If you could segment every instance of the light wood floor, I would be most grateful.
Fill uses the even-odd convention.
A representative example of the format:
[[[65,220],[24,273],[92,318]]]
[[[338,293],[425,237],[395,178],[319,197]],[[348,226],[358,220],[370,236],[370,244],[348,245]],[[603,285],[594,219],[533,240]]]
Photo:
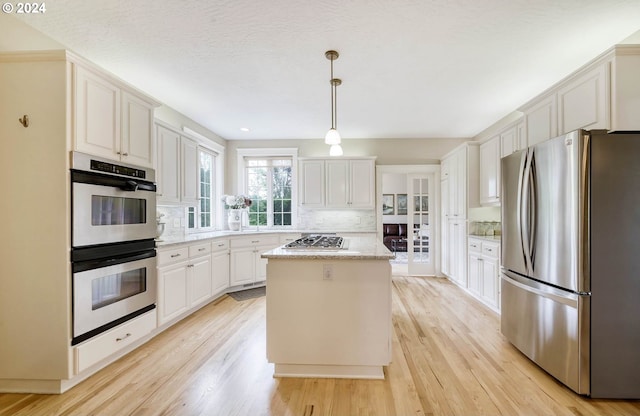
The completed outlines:
[[[585,399],[565,388],[519,353],[500,334],[498,316],[445,279],[402,277],[394,277],[393,302],[393,363],[387,367],[385,381],[322,379],[275,379],[265,357],[265,298],[260,298],[239,302],[227,297],[206,307],[158,336],[143,346],[62,395],[0,394],[0,415],[340,415],[640,415],[640,401],[614,401]]]

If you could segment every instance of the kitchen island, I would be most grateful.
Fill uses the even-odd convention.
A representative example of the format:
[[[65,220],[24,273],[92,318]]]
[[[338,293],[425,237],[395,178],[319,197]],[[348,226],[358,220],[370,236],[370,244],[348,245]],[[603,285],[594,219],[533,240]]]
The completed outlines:
[[[314,249],[287,249],[283,246],[262,254],[268,261],[267,268],[266,296],[267,354],[268,361],[274,364],[274,377],[315,377],[384,379],[383,366],[388,365],[391,359],[391,267],[388,261],[394,256],[381,242],[372,237],[353,237],[347,239],[347,247],[338,250]]]

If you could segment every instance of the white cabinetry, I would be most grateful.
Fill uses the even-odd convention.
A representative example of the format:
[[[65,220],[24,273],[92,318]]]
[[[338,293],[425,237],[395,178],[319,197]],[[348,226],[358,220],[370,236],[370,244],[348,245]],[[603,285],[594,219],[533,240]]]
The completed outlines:
[[[155,311],[150,311],[125,323],[107,331],[85,342],[74,347],[74,365],[75,369],[74,373],[77,374],[89,368],[93,365],[113,355],[122,350],[126,347],[130,346],[152,332],[156,327],[156,316]]]
[[[489,241],[469,236],[468,249],[469,283],[468,288],[471,293],[481,301],[494,309],[499,310],[500,306],[499,297],[499,266],[500,244],[496,241]]]
[[[442,226],[442,272],[457,284],[466,287],[467,281],[466,261],[467,257],[466,235],[467,221],[467,208],[479,206],[479,181],[477,172],[479,171],[479,143],[469,142],[457,148],[445,157],[442,162],[443,175],[441,176]]]
[[[300,165],[301,178],[300,185],[301,205],[308,208],[359,209],[375,209],[375,160],[371,158],[362,158],[360,159],[309,159],[301,160]]]
[[[230,244],[231,249],[230,260],[230,286],[250,285],[256,283],[266,281],[266,268],[267,260],[261,258],[261,253],[279,246],[280,242],[278,236],[274,235],[267,236],[256,235],[245,237],[231,239]]]
[[[156,103],[111,80],[106,76],[76,64],[74,81],[75,150],[120,161],[148,167],[153,167],[153,113]]]
[[[480,205],[498,205],[500,202],[500,146],[501,136],[495,136],[480,145],[479,161],[480,179]]]
[[[526,104],[520,109],[525,115],[527,143],[530,146],[550,138],[578,129],[605,129],[611,131],[640,131],[640,122],[637,115],[640,111],[640,85],[637,81],[637,75],[640,71],[640,45],[618,45],[586,65]]]
[[[519,150],[521,150],[527,147],[524,123],[524,120],[520,120],[514,124],[507,127],[499,133],[500,143],[500,158],[507,156]]]
[[[542,97],[538,100],[530,107],[524,110],[525,116],[525,123],[528,147],[557,136],[558,135],[557,122],[557,106],[555,94],[549,94]]]
[[[308,208],[317,208],[324,207],[325,201],[325,160],[312,159],[310,160],[301,160],[300,163],[300,193],[299,191],[301,205]]]
[[[212,253],[211,257],[212,263],[212,292],[214,295],[221,293],[229,287],[230,281],[229,250],[229,240],[225,239],[221,239],[212,241]]]
[[[202,304],[211,298],[212,292],[211,242],[207,242],[172,248],[158,250],[158,320],[161,325],[179,316],[185,312]]]
[[[607,73],[606,69],[608,65],[602,64],[583,74],[572,79],[557,91],[558,103],[558,133],[562,134],[578,129],[604,129],[608,126],[606,97]]]
[[[198,196],[198,163],[197,142],[188,138],[183,136],[181,139],[181,201],[187,203],[196,204]]]
[[[176,132],[159,125],[156,127],[157,149],[156,180],[157,178],[157,197],[159,202],[166,202],[175,203],[180,202],[180,180],[181,176],[179,172],[180,166],[180,135]]]

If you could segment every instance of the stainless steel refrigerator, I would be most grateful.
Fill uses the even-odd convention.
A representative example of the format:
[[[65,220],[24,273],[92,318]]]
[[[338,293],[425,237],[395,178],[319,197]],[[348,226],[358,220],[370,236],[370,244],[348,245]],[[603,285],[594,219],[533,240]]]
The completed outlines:
[[[607,134],[601,131],[589,132],[580,130],[540,143],[501,159],[502,198],[501,329],[505,337],[523,353],[554,377],[578,393],[600,398],[640,399],[640,133]]]

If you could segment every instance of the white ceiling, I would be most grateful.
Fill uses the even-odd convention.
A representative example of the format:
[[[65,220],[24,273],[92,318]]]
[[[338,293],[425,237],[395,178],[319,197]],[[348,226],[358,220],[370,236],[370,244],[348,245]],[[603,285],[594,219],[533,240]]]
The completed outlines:
[[[471,138],[557,81],[640,28],[640,0],[262,0],[184,0],[178,1],[136,0],[57,0],[46,3],[46,14],[15,16],[226,139],[322,138],[330,126],[330,64],[323,52],[335,48],[341,56],[334,64],[334,73],[344,82],[338,89],[338,129],[344,138]],[[240,131],[241,126],[252,129],[248,132]]]

